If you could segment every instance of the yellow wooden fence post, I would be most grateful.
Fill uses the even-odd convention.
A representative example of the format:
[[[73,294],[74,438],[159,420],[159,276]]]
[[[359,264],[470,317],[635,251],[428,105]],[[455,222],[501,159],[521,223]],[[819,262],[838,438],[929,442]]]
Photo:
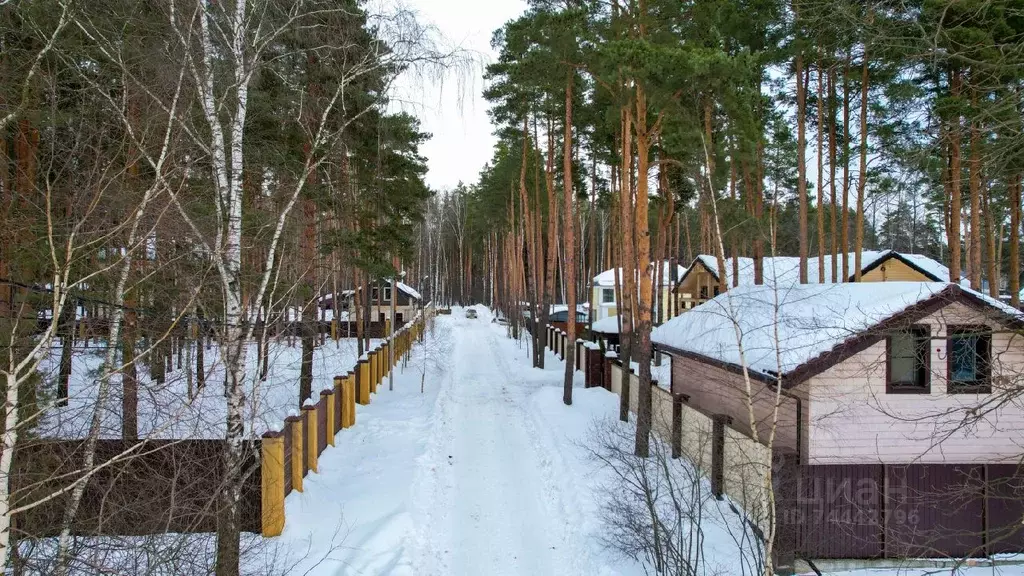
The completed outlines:
[[[284,439],[280,433],[276,432],[263,433],[261,451],[261,480],[262,488],[261,499],[262,521],[262,536],[267,537],[277,536],[282,533],[285,519],[284,501],[285,497],[284,488]]]
[[[304,458],[304,452],[302,428],[302,419],[298,416],[289,416],[286,420],[290,428],[291,440],[290,444],[291,452],[291,471],[292,485],[293,489],[299,492],[303,492],[303,480],[304,472],[303,468]]]
[[[331,446],[335,446],[335,420],[336,416],[335,411],[335,399],[333,390],[323,390],[320,395],[326,412],[325,426],[326,425],[325,431],[327,444]]]
[[[359,404],[366,405],[370,404],[370,377],[369,362],[368,358],[363,358],[358,361],[358,376],[357,389],[358,393],[356,399]]]
[[[303,416],[306,420],[307,430],[306,444],[304,449],[308,464],[308,469],[313,472],[318,472],[318,410],[315,405],[303,406]]]

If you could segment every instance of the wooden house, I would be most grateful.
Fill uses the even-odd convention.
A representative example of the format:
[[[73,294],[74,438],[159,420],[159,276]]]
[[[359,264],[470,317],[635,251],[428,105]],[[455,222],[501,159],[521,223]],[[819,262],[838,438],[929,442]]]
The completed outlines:
[[[890,250],[878,251],[861,251],[861,282],[886,282],[899,281],[922,282],[950,282],[949,269],[933,259],[920,254],[906,254]],[[720,290],[718,263],[715,255],[698,255],[680,279],[675,292],[681,303],[679,308],[683,310],[691,308],[715,297]],[[796,283],[799,278],[799,257],[778,256],[763,258],[763,283]],[[808,284],[843,282],[853,282],[856,278],[854,253],[849,253],[848,258],[848,270],[842,271],[842,257],[837,258],[835,279],[832,275],[832,255],[824,257],[825,276],[822,280],[818,276],[819,266],[818,258],[808,258]],[[754,259],[741,257],[725,259],[725,283],[727,288],[755,284]]]
[[[549,325],[563,331],[567,331],[569,315],[568,306],[564,305],[555,305],[551,306],[549,316]],[[588,313],[586,305],[581,305],[577,307],[576,319],[577,327],[577,333],[581,333],[588,321]]]
[[[391,281],[384,280],[371,287],[370,298],[370,311],[369,318],[372,323],[385,323],[390,317],[393,294],[397,299],[395,303],[396,309],[396,326],[401,326],[408,320],[414,317],[415,313],[423,306],[422,297],[419,292],[401,281],[396,282],[397,290],[392,290]],[[351,312],[355,310],[354,298],[361,297],[364,291],[360,288],[356,290],[346,290],[341,294],[345,300],[339,308],[343,311]],[[329,298],[324,305],[330,306]]]
[[[903,558],[917,556],[973,556],[1024,550],[1020,519],[1024,513],[1024,478],[1016,470],[1024,455],[1024,318],[1016,309],[956,284],[927,282],[740,285],[655,329],[651,338],[661,352],[672,356],[672,390],[687,406],[762,447],[771,443],[780,534],[788,534],[788,547],[808,558]],[[726,456],[718,466],[740,465]],[[778,478],[790,478],[784,488]]]
[[[595,322],[606,318],[617,316],[618,311],[615,287],[615,275],[619,275],[621,284],[621,268],[606,270],[594,277],[592,281],[590,307]],[[660,294],[659,302],[667,303],[670,297],[672,282],[670,263],[667,261],[662,262]],[[662,306],[660,310],[655,310],[657,323],[661,323],[669,318],[669,306]],[[676,265],[676,280],[685,276],[686,268]]]

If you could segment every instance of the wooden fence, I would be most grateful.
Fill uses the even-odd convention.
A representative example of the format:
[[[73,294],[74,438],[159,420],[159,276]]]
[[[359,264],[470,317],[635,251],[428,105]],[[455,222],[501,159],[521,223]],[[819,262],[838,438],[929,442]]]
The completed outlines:
[[[433,310],[429,308],[396,332],[393,338],[386,340],[360,358],[355,367],[344,375],[334,376],[333,388],[321,391],[317,402],[307,401],[300,415],[287,418],[282,429],[265,433],[262,438],[261,511],[261,534],[270,537],[280,535],[285,525],[285,497],[293,490],[301,492],[304,478],[309,471],[317,472],[319,456],[330,446],[334,446],[336,435],[343,430],[356,425],[356,404],[369,405],[378,387],[394,368],[411,350],[414,343],[421,340],[427,321],[433,314]]]
[[[79,508],[71,524],[71,533],[75,535],[140,535],[171,532],[186,533],[215,531],[217,522],[217,495],[222,487],[224,441],[203,439],[128,441],[117,439],[101,439],[96,442],[94,473],[87,479]],[[19,445],[15,452],[11,481],[14,508],[37,502],[41,504],[13,516],[13,528],[16,538],[35,538],[56,536],[60,533],[71,496],[71,483],[83,478],[82,465],[86,440],[34,440]],[[261,468],[259,441],[247,443],[242,468],[241,529],[259,533],[261,525]]]
[[[136,535],[172,532],[183,533],[214,532],[217,524],[217,495],[222,490],[224,439],[196,439],[125,441],[100,439],[96,443],[94,473],[85,480],[85,493],[71,527],[73,535]],[[293,490],[302,491],[303,479],[310,471],[317,472],[319,455],[335,443],[335,434],[356,424],[356,403],[369,404],[380,383],[422,336],[433,309],[428,308],[367,354],[348,373],[334,377],[333,386],[307,402],[299,414],[286,418],[280,431],[263,433],[263,438],[247,442],[242,468],[241,529],[269,536],[279,536],[285,523],[284,497]],[[43,503],[13,516],[13,529],[16,537],[45,537],[59,535],[71,493],[70,484],[83,478],[84,440],[31,440],[18,443],[11,476],[13,508],[39,501]]]
[[[781,544],[799,556],[811,558],[892,558],[984,556],[999,553],[1020,553],[1024,548],[1024,532],[1021,528],[1021,519],[1024,514],[1024,477],[1015,465],[908,464],[800,465],[791,461],[776,467],[776,491],[778,502],[778,528]]]

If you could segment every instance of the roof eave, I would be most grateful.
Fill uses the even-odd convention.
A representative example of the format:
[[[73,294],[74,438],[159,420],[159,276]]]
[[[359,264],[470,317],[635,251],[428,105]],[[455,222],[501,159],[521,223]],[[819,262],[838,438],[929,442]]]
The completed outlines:
[[[838,344],[829,350],[803,363],[778,377],[747,368],[747,372],[752,378],[771,384],[781,381],[783,388],[790,389],[873,345],[885,337],[885,333],[900,325],[911,323],[931,314],[953,302],[965,303],[975,308],[992,312],[1008,327],[1024,330],[1024,319],[1019,315],[1011,315],[956,284],[949,283],[945,288],[860,332],[856,335]],[[743,375],[744,366],[662,344],[656,344],[659,349],[671,355],[683,356]]]

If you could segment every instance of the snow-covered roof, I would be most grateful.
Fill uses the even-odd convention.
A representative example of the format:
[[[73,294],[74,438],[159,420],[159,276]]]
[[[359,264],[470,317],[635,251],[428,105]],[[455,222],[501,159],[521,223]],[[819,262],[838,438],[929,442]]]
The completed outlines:
[[[614,286],[616,273],[618,274],[621,282],[622,275],[621,268],[607,269],[593,278],[593,282],[595,286],[608,287]],[[662,261],[662,285],[666,286],[670,284],[671,280],[670,271],[670,261]],[[685,267],[677,265],[677,279],[681,279],[686,271]]]
[[[858,337],[889,318],[927,300],[965,295],[970,300],[1015,320],[1024,318],[1020,312],[996,300],[951,283],[914,282],[887,282],[883,283],[789,284],[776,290],[770,285],[745,285],[734,288],[656,328],[652,333],[652,342],[735,366],[746,364],[754,375],[762,377],[788,373],[853,338]],[[741,336],[743,359],[737,341],[737,327]]]
[[[598,333],[609,334],[619,334],[619,319],[615,316],[610,316],[594,322],[591,327],[591,331]]]
[[[397,285],[398,289],[414,299],[418,300],[422,300],[422,297],[420,293],[408,285],[398,280]]]
[[[950,272],[948,267],[925,255],[901,253],[893,250],[873,251],[861,251],[861,272],[863,273],[879,265],[889,258],[896,258],[917,269],[936,282],[950,282]],[[764,282],[769,283],[776,282],[780,284],[793,283],[799,281],[799,258],[788,256],[764,257]],[[741,256],[738,260],[739,286],[754,284],[754,259]],[[840,270],[839,282],[844,282],[855,275],[855,255],[851,251],[848,255],[848,266],[845,277],[842,273],[842,255],[838,256],[837,266]],[[717,278],[719,274],[717,258],[713,255],[701,254],[695,259]],[[818,257],[808,258],[808,283],[821,283],[818,274]],[[831,283],[832,256],[827,254],[824,258],[825,279],[823,283]],[[733,286],[733,258],[727,258],[725,262],[727,282],[729,288]],[[970,285],[961,280],[961,284],[966,287]]]
[[[550,306],[550,313],[562,312],[568,310],[568,305],[564,304],[555,304]],[[577,304],[577,312],[587,312],[589,308],[589,304],[585,303],[580,303],[582,304]]]
[[[897,258],[922,273],[934,282],[950,282],[948,268],[940,262],[923,254],[908,254],[891,250],[863,250],[860,254],[860,269],[862,274],[874,268],[890,258]],[[800,258],[796,256],[765,256],[764,261],[764,275],[765,283],[776,282],[780,284],[797,283],[800,279]],[[739,278],[738,286],[754,285],[754,258],[741,257],[737,259]],[[694,260],[707,268],[715,278],[719,277],[718,258],[711,254],[699,254]],[[845,282],[854,276],[856,260],[853,252],[848,252],[848,267],[845,277],[842,272],[842,253],[837,259],[837,267],[840,271],[840,282]],[[818,257],[807,258],[807,282],[813,284],[822,283],[818,276]],[[726,283],[732,288],[733,258],[725,258]],[[824,256],[825,272],[824,284],[831,283],[831,254]],[[970,283],[962,277],[961,286],[970,287]]]

